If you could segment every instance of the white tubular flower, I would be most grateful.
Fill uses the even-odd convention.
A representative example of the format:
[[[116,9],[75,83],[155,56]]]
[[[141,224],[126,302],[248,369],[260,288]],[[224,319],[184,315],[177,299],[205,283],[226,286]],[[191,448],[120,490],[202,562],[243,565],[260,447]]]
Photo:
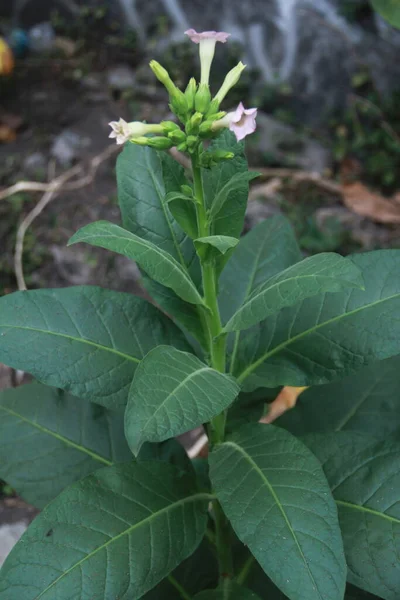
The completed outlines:
[[[211,65],[214,57],[216,43],[218,42],[225,43],[230,35],[230,34],[223,32],[209,31],[198,33],[194,29],[190,29],[184,32],[193,42],[200,45],[199,49],[201,66],[201,79],[200,83],[208,85]]]
[[[247,67],[240,61],[237,66],[230,70],[226,76],[224,81],[220,89],[213,100],[218,100],[218,104],[220,104],[232,87],[233,87],[237,84],[240,78],[242,71]]]
[[[118,145],[121,145],[132,139],[138,138],[150,133],[163,133],[163,127],[159,124],[147,124],[140,122],[132,122],[128,123],[124,120],[121,117],[119,121],[110,122],[109,125],[112,129],[109,138],[115,138]]]
[[[214,122],[211,127],[212,132],[224,128],[228,128],[235,134],[237,141],[240,141],[256,130],[256,126],[257,108],[245,109],[242,103],[240,103],[235,111],[228,113],[226,116],[219,120]]]

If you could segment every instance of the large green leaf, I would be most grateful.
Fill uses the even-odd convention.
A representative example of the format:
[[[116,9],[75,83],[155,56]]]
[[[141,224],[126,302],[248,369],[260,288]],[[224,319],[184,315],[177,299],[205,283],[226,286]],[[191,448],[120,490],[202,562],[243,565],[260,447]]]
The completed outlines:
[[[278,312],[284,308],[298,303],[307,298],[326,292],[338,292],[344,289],[353,288],[363,289],[363,283],[360,271],[350,260],[334,253],[320,253],[320,254],[307,258],[273,277],[258,287],[246,300],[224,327],[225,332],[236,331],[249,328],[273,314]]]
[[[374,9],[386,20],[395,27],[400,28],[400,7],[399,0],[371,0],[371,3]]]
[[[258,224],[244,237],[240,241],[222,274],[219,283],[220,292],[218,300],[223,322],[227,322],[238,309],[261,283],[293,264],[301,260],[301,253],[288,220],[281,216],[275,216]],[[231,372],[235,370],[235,362],[241,339],[241,332],[236,332],[228,336],[228,346],[231,352]],[[256,349],[258,338],[256,337],[246,347],[250,355],[250,362]]]
[[[198,236],[198,228],[196,206],[194,200],[185,196],[181,193],[174,193],[167,197],[168,207],[171,213],[184,232],[192,239],[196,239]]]
[[[400,357],[396,356],[384,361],[379,361],[344,379],[327,385],[311,387],[300,395],[295,408],[284,415],[277,423],[282,426],[297,434],[331,431],[354,431],[371,435],[382,440],[393,434],[400,432]]]
[[[400,309],[400,250],[383,250],[353,256],[352,261],[361,269],[366,287],[365,291],[352,289],[333,294],[327,293],[307,299],[293,307],[285,309],[242,334],[233,372],[241,382],[252,376],[245,384],[246,389],[284,385],[299,386],[321,384],[343,377],[371,363],[400,353],[400,321],[398,317]]]
[[[170,254],[151,243],[112,223],[105,221],[98,221],[82,228],[71,238],[68,245],[83,242],[116,252],[136,261],[141,268],[154,280],[171,289],[184,300],[193,304],[203,304],[203,300],[188,273]]]
[[[248,171],[247,162],[244,153],[244,142],[237,143],[235,136],[230,131],[226,130],[212,142],[210,150],[222,149],[234,153],[234,158],[219,163],[214,167],[210,169],[204,169],[202,173],[203,182],[206,204],[210,208],[217,196],[234,175]],[[244,182],[243,184],[236,187],[229,195],[229,202],[225,202],[213,222],[211,235],[223,235],[238,238],[242,231],[248,196],[248,183]]]
[[[187,351],[188,346],[182,333],[172,322],[153,306],[142,299],[126,294],[89,286],[62,289],[19,292],[0,298],[0,361],[12,367],[29,372],[41,382],[57,387],[111,408],[125,406],[134,371],[142,358],[153,348],[161,344],[170,344]]]
[[[238,189],[243,188],[243,193],[248,194],[248,185],[251,180],[259,176],[259,173],[246,171],[241,171],[234,174],[225,185],[221,188],[219,190],[213,201],[209,211],[209,217],[211,221],[217,216],[228,200],[230,200],[231,196],[236,194]]]
[[[197,550],[187,559],[182,563],[165,579],[158,585],[144,596],[142,600],[182,600],[182,589],[189,596],[198,592],[208,587],[213,587],[217,585],[218,577],[218,568],[215,553],[211,547],[209,542],[204,539]]]
[[[349,582],[386,600],[398,600],[400,594],[400,444],[392,441],[377,442],[372,438],[351,432],[337,432],[329,434],[317,434],[307,437],[305,441],[321,462],[338,506],[340,524],[342,532],[348,568],[348,578]]]
[[[328,484],[317,460],[299,440],[283,430],[271,425],[254,424],[244,426],[228,441],[219,446],[210,455],[210,477],[216,494],[238,537],[249,549],[274,583],[292,600],[343,600],[346,575],[346,569],[336,507],[329,490]]]
[[[183,266],[190,267],[196,255],[192,242],[174,219],[168,207],[166,200],[166,194],[173,192],[180,192],[180,185],[187,184],[183,168],[165,152],[157,152],[153,149],[132,144],[126,144],[123,151],[118,158],[117,165],[118,196],[124,227],[139,237],[150,242],[170,254]]]
[[[45,600],[83,598],[115,598],[138,599],[165,577],[183,560],[194,552],[203,537],[206,525],[208,503],[212,497],[196,491],[191,477],[180,473],[173,466],[157,462],[145,462],[107,467],[100,470],[62,492],[35,520],[8,557],[0,574],[0,600]]]
[[[198,260],[193,243],[172,216],[167,204],[166,195],[180,192],[180,185],[187,184],[182,167],[164,152],[157,152],[152,149],[131,144],[127,144],[117,160],[118,196],[124,227],[141,238],[149,241],[171,254],[182,266],[186,265],[197,282],[196,271]],[[155,282],[146,276],[142,280],[143,285],[159,305],[187,329],[204,345],[204,341],[198,311],[194,305],[185,302],[170,289]]]
[[[209,367],[192,354],[186,353],[169,346],[160,346],[149,353],[138,367],[130,391],[125,416],[125,434],[132,452],[136,455],[144,441],[159,442],[199,426],[219,414],[231,404],[239,392],[239,386],[232,378]]]
[[[123,414],[119,412],[112,412],[102,407],[76,398],[62,391],[39,384],[34,383],[0,392],[0,477],[11,485],[25,500],[39,508],[43,507],[57,496],[68,485],[105,465],[111,466],[115,462],[129,461],[132,456],[124,437],[123,424]]]
[[[194,598],[194,600],[260,600],[260,597],[250,590],[232,582],[229,587],[224,588],[226,589],[208,590],[204,591],[198,594]]]

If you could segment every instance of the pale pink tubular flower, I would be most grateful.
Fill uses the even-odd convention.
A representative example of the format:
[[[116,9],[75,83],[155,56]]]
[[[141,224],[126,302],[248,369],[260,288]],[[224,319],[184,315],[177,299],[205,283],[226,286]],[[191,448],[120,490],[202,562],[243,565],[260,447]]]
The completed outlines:
[[[225,43],[230,35],[229,33],[212,31],[208,31],[199,33],[192,29],[190,29],[184,32],[193,42],[200,45],[199,49],[201,66],[201,78],[200,83],[208,85],[211,65],[214,57],[216,43],[218,42]]]
[[[245,109],[241,101],[236,110],[227,114],[221,119],[213,123],[212,130],[216,131],[222,128],[228,128],[235,134],[237,141],[240,141],[256,130],[256,126],[257,108]]]
[[[132,139],[144,136],[149,133],[154,133],[159,134],[163,133],[163,127],[159,124],[147,124],[140,122],[132,122],[128,123],[123,119],[121,117],[119,121],[110,122],[109,125],[112,129],[109,138],[115,138],[118,145],[121,145]]]

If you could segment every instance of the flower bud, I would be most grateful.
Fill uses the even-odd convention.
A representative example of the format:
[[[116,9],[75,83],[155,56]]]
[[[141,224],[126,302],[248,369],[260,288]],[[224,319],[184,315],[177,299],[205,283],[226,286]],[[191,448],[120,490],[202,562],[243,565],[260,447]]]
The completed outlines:
[[[199,112],[196,112],[187,123],[186,128],[187,133],[192,134],[197,134],[199,130],[200,125],[203,119],[203,115]]]
[[[177,150],[179,150],[181,152],[186,152],[188,147],[186,141],[185,142],[180,144],[177,146]]]
[[[180,129],[178,129],[168,133],[168,138],[176,145],[180,144],[186,141],[186,136],[184,132]]]
[[[220,162],[225,160],[229,160],[233,158],[234,158],[235,154],[232,152],[221,150],[217,150],[210,152],[210,153],[214,162]]]
[[[150,61],[150,67],[158,80],[165,86],[169,93],[171,97],[172,97],[177,89],[178,89],[172,81],[168,72],[161,64],[154,60]]]
[[[171,104],[170,105],[173,111],[180,119],[183,123],[186,119],[188,108],[188,104],[184,93],[176,87],[176,93],[175,91],[174,96],[170,96],[171,100]]]
[[[187,102],[188,106],[188,110],[191,111],[194,109],[194,105],[195,97],[197,90],[197,84],[195,79],[191,78],[187,86],[185,91],[185,95]]]
[[[234,87],[238,82],[240,78],[242,71],[247,67],[240,61],[237,66],[232,69],[226,76],[224,81],[220,89],[216,95],[214,99],[220,104],[232,87]]]
[[[172,121],[163,121],[159,124],[161,125],[163,129],[163,133],[166,135],[168,135],[168,133],[178,130],[180,130],[180,128],[178,124]]]
[[[131,140],[133,143],[144,146],[148,146],[160,150],[166,150],[172,148],[173,142],[169,139],[165,137],[153,137],[149,138],[145,137],[140,137]]]
[[[212,125],[213,127],[214,121],[209,120],[202,122],[199,129],[199,136],[205,138],[209,136],[213,133]]]
[[[211,100],[211,95],[208,84],[200,84],[200,85],[195,97],[195,107],[196,111],[201,113],[206,114],[209,108]]]
[[[214,98],[211,102],[209,107],[207,115],[206,114],[208,120],[209,116],[210,115],[216,113],[219,109],[219,101]]]
[[[225,111],[221,111],[216,113],[207,115],[207,121],[213,121],[221,119],[227,114]]]
[[[193,150],[197,147],[198,141],[198,140],[197,136],[191,135],[190,134],[187,138],[187,144],[189,151]]]

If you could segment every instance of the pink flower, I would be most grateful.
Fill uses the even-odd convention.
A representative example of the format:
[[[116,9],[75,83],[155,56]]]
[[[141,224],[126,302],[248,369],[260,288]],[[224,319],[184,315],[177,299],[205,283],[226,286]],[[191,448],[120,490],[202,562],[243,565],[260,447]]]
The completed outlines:
[[[161,134],[163,133],[163,127],[159,124],[147,124],[140,122],[132,122],[128,123],[120,117],[119,121],[115,121],[108,123],[112,130],[108,138],[115,138],[118,145],[122,145],[128,141],[144,136],[150,133]]]
[[[257,108],[245,109],[242,103],[239,103],[236,111],[230,112],[221,119],[213,123],[212,130],[216,131],[222,128],[228,128],[235,134],[237,141],[240,141],[256,130],[256,126]]]
[[[219,42],[225,43],[230,34],[223,32],[208,31],[200,33],[196,32],[194,29],[190,29],[185,32],[194,43],[200,44],[199,50],[201,66],[201,78],[200,83],[203,84],[208,85],[211,65],[214,57],[216,43]]]
[[[225,43],[230,35],[230,34],[225,32],[207,31],[199,33],[193,29],[189,29],[184,32],[193,42],[199,44],[202,40],[211,39],[216,41],[214,42],[220,42]]]

